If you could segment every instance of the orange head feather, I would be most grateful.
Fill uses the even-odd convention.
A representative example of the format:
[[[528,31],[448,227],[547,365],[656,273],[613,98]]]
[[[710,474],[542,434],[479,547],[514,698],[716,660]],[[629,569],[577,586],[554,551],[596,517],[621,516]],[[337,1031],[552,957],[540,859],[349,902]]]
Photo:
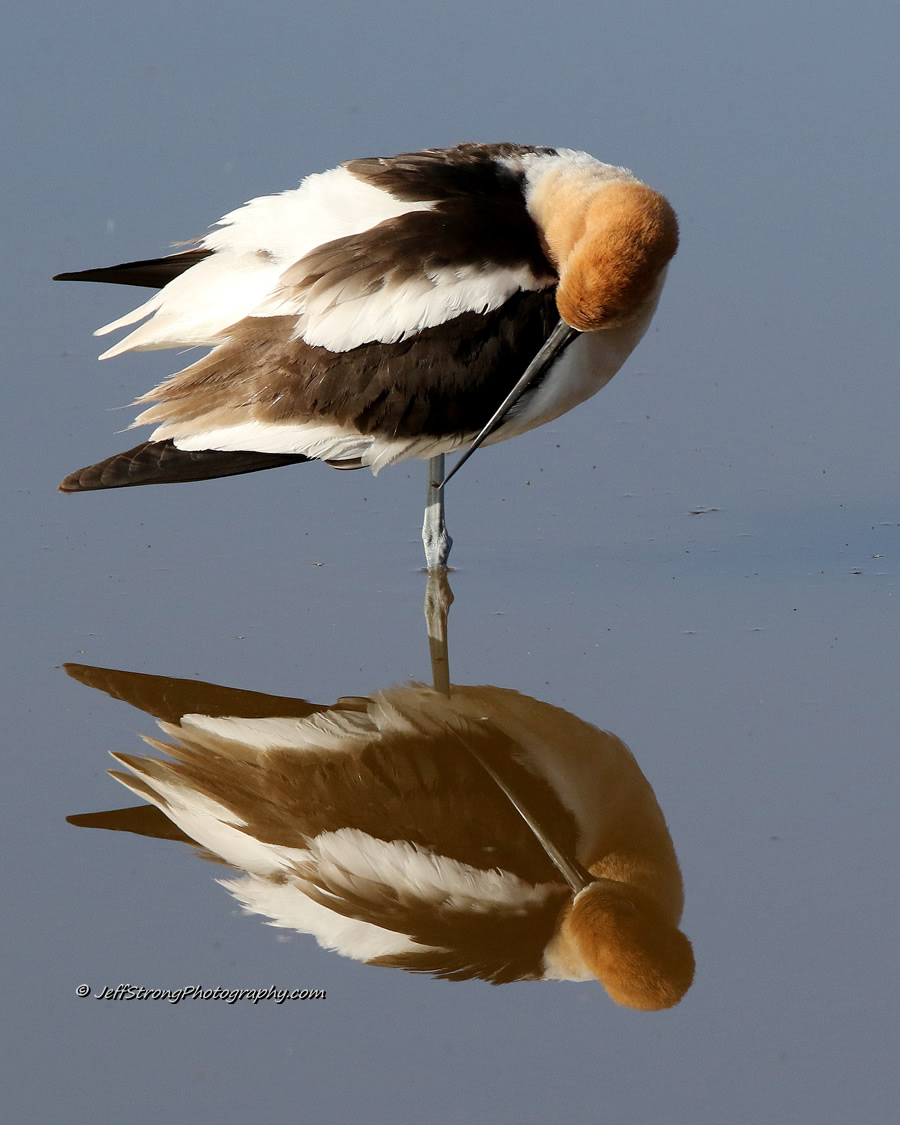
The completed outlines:
[[[678,1004],[692,983],[695,965],[691,944],[652,900],[632,886],[600,878],[577,895],[563,924],[590,969],[603,984],[612,999],[621,1005],[642,1010],[660,1010]]]
[[[675,214],[665,197],[635,180],[588,181],[566,180],[550,185],[538,207],[546,218],[543,228],[544,239],[560,276],[556,302],[562,319],[581,332],[616,326],[640,311],[656,291],[658,279],[678,247],[678,226]]]

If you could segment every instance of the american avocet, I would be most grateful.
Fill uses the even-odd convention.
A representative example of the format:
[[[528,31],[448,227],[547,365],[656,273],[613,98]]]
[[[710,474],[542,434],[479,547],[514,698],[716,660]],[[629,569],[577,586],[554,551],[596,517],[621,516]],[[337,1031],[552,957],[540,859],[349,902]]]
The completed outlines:
[[[600,980],[616,1003],[649,1011],[676,1005],[693,982],[694,962],[690,944],[678,927],[683,905],[682,881],[672,841],[652,788],[623,742],[558,708],[496,686],[453,687],[448,695],[424,685],[397,686],[365,698],[341,699],[331,707],[169,678],[69,665],[69,675],[157,716],[164,741],[146,740],[170,760],[127,754],[112,755],[129,772],[111,771],[113,776],[160,812],[151,820],[146,806],[68,818],[83,826],[124,830],[194,843],[235,870],[223,884],[249,913],[264,915],[273,925],[313,934],[321,945],[358,960],[453,979],[481,978],[496,984],[519,980]]]
[[[133,424],[156,423],[148,442],[67,476],[59,488],[66,492],[214,478],[316,459],[339,468],[382,467],[412,457],[430,460],[424,539],[429,569],[445,565],[450,545],[443,518],[443,457],[447,453],[512,437],[558,417],[602,388],[626,360],[650,323],[678,237],[676,216],[666,200],[623,168],[604,164],[583,152],[508,144],[466,144],[388,158],[352,160],[281,194],[255,199],[226,216],[191,248],[166,257],[58,276],[62,280],[104,281],[158,288],[156,296],[98,331],[99,336],[149,318],[101,355],[102,359],[133,350],[204,346],[211,352],[137,400],[149,404]]]

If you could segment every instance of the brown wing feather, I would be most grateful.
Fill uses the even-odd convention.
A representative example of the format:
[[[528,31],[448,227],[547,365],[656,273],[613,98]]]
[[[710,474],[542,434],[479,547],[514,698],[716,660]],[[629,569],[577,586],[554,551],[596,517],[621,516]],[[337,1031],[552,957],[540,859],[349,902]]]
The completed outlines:
[[[467,313],[393,344],[369,343],[339,354],[292,337],[296,325],[293,317],[248,318],[231,328],[229,341],[140,399],[159,403],[141,414],[140,422],[167,424],[195,432],[253,421],[281,424],[315,419],[357,429],[361,433],[403,438],[475,432],[486,422],[549,335],[558,318],[553,289],[518,293],[492,314]]]

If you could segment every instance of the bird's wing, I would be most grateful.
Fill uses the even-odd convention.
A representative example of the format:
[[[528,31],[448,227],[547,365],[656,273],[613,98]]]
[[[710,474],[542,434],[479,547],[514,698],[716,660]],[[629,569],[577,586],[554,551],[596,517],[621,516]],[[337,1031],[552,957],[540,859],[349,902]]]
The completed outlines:
[[[154,403],[137,421],[157,424],[150,440],[188,451],[242,451],[316,458],[376,468],[405,456],[431,456],[435,437],[477,432],[547,338],[556,318],[553,297],[557,278],[526,205],[522,158],[537,151],[519,146],[466,145],[385,159],[359,160],[306,179],[296,190],[256,199],[226,216],[195,248],[166,258],[81,274],[86,279],[153,285],[171,278],[148,302],[98,331],[103,334],[145,320],[104,355],[132,350],[206,345],[212,352],[138,400]],[[227,471],[249,471],[243,463]]]
[[[524,173],[513,164],[518,146],[467,146],[378,160],[359,160],[308,178],[295,190],[255,199],[225,216],[194,250],[161,259],[61,277],[152,284],[179,270],[147,303],[100,329],[98,335],[150,318],[103,355],[108,357],[126,350],[219,344],[230,327],[247,316],[287,315],[297,319],[293,330],[310,344],[341,352],[367,342],[392,342],[467,310],[494,310],[519,289],[534,290],[554,284],[556,279],[524,200]],[[196,258],[186,270],[186,254]]]
[[[398,456],[409,456],[409,446],[454,434],[471,435],[488,419],[549,335],[557,318],[552,290],[516,293],[499,308],[486,314],[465,311],[448,321],[391,344],[368,343],[341,353],[314,346],[295,335],[296,317],[249,317],[231,328],[229,338],[201,360],[173,376],[138,401],[151,404],[134,424],[154,423],[153,441],[173,439],[180,449],[254,450],[273,454],[294,454],[345,461],[356,459],[377,468]],[[413,455],[432,455],[412,449]],[[375,460],[384,449],[384,461]]]

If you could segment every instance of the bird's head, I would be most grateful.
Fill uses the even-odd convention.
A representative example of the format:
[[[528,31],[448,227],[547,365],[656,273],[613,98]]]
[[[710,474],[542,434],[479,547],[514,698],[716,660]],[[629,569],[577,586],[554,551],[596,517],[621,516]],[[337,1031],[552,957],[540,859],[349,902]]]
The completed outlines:
[[[648,897],[632,886],[607,879],[596,879],[577,894],[563,924],[566,935],[578,948],[587,965],[617,1004],[641,1010],[659,1010],[675,1006],[683,997],[693,981],[695,963],[690,942]]]
[[[560,278],[557,294],[558,311],[565,322],[582,332],[619,326],[641,312],[658,291],[658,280],[679,246],[676,214],[664,196],[640,183],[625,179],[600,181],[564,180],[552,186],[544,202],[543,237]]]

